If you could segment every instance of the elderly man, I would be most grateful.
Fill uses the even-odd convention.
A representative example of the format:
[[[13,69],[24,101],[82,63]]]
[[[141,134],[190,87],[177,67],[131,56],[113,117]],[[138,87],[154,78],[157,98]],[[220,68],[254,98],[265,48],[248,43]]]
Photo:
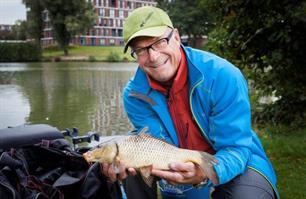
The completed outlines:
[[[164,198],[207,198],[210,193],[212,198],[225,199],[239,198],[248,199],[271,199],[279,197],[276,190],[276,178],[273,168],[264,151],[259,139],[251,127],[251,114],[246,81],[240,71],[229,62],[213,54],[181,45],[179,32],[174,27],[168,15],[161,9],[154,7],[142,7],[133,11],[127,19],[124,25],[125,52],[130,48],[132,57],[136,59],[139,66],[134,77],[129,81],[124,91],[124,107],[129,119],[137,130],[147,126],[151,135],[165,140],[179,147],[194,150],[204,151],[214,155],[219,162],[213,167],[219,183],[214,184],[208,179],[206,173],[198,166],[189,162],[183,164],[174,162],[170,165],[171,171],[157,170],[153,168],[152,174],[162,179],[157,183]],[[110,165],[103,164],[103,173],[113,180],[127,178],[125,182],[126,193],[129,198],[156,198],[155,190],[148,187],[136,176],[133,168],[126,169],[123,161],[119,168],[119,175],[116,175],[113,169]],[[126,171],[134,175],[128,176]]]

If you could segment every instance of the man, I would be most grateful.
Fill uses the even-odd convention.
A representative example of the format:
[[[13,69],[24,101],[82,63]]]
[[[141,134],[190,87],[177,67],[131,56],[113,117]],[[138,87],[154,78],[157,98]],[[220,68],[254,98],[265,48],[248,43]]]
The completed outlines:
[[[192,163],[175,163],[170,164],[171,171],[152,170],[152,174],[161,178],[159,185],[162,195],[166,198],[207,198],[208,188],[214,187],[210,197],[219,199],[236,198],[277,198],[275,174],[271,165],[257,136],[251,128],[251,114],[247,88],[247,84],[240,71],[230,63],[225,60],[210,53],[197,50],[181,45],[179,32],[173,26],[171,21],[166,13],[160,9],[153,7],[142,7],[133,11],[127,19],[124,25],[125,52],[131,47],[131,55],[135,58],[139,65],[135,75],[127,85],[124,91],[124,105],[127,115],[136,129],[141,129],[147,126],[150,134],[182,148],[204,151],[213,154],[218,161],[214,168],[218,180],[218,184],[212,184],[204,172],[196,165]],[[127,195],[131,198],[144,198],[156,195],[136,177],[127,177],[126,186]],[[103,173],[109,176],[112,180],[116,180],[116,174],[110,165],[103,165]],[[118,178],[124,179],[128,176],[123,163],[120,163]],[[135,175],[135,169],[129,168],[129,172]]]

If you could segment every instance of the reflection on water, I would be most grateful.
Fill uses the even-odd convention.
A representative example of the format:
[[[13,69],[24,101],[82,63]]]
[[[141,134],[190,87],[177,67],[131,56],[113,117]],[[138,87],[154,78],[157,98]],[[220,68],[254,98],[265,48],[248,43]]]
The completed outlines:
[[[136,63],[91,63],[83,62],[75,63],[29,63],[7,64],[0,64],[0,128],[4,128],[8,126],[14,126],[26,123],[36,124],[37,123],[45,123],[57,127],[62,130],[68,128],[77,127],[81,133],[89,131],[96,131],[103,135],[123,134],[132,129],[123,110],[122,101],[122,89],[126,83],[136,70]]]
[[[23,124],[25,120],[29,115],[30,111],[30,107],[28,99],[24,97],[21,91],[21,87],[16,85],[0,85],[0,123],[2,128],[2,123],[5,123],[5,126],[15,126],[19,124]]]

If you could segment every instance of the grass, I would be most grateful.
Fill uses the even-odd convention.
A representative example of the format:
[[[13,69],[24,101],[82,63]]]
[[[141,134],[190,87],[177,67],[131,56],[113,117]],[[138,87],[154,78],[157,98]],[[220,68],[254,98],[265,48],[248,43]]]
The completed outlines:
[[[108,61],[108,57],[115,54],[118,55],[119,59],[118,61],[133,61],[133,60],[129,54],[129,53],[124,54],[123,51],[123,47],[121,46],[69,46],[68,50],[69,54],[68,56],[64,56],[64,52],[56,46],[52,46],[52,47],[45,48],[43,51],[43,56],[44,60],[53,60],[56,58],[60,57],[61,59],[70,60],[74,60],[74,59],[78,60],[91,61]]]
[[[296,199],[306,199],[306,191],[305,187],[306,179],[306,128],[300,129],[290,129],[289,127],[280,126],[276,127],[266,127],[257,131],[259,135],[267,153],[276,171],[278,182],[278,188],[281,198]]]

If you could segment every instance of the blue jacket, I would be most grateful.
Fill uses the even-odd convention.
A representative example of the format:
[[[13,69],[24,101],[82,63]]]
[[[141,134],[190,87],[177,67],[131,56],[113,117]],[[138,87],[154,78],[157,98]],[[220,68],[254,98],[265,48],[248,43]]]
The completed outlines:
[[[247,83],[240,71],[240,70],[224,59],[210,53],[181,46],[184,50],[188,64],[189,92],[190,105],[193,117],[200,129],[204,139],[213,147],[216,152],[215,156],[220,162],[214,166],[220,184],[224,184],[243,172],[248,168],[254,169],[266,178],[276,191],[276,177],[272,166],[266,155],[258,137],[251,127],[251,113],[249,100]],[[145,74],[142,69],[138,68],[135,75],[129,82],[124,90],[123,97],[125,110],[130,120],[136,129],[140,129],[146,126],[148,126],[152,135],[163,139],[178,146],[178,139],[174,125],[167,107],[167,100],[163,94],[151,88]]]

